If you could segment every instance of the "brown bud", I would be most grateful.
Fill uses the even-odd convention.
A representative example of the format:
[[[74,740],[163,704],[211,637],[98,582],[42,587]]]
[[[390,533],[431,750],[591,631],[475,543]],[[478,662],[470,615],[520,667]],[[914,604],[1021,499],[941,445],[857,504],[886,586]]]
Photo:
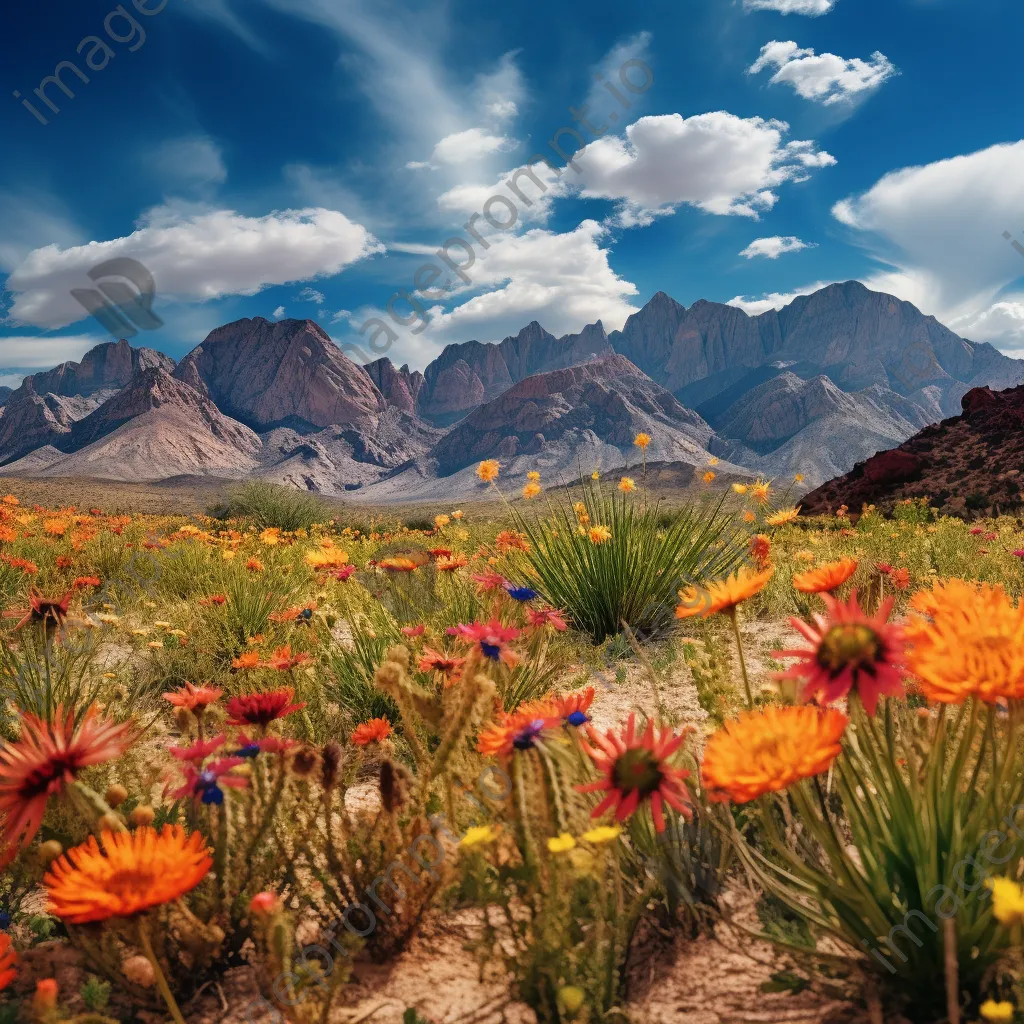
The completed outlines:
[[[330,742],[322,749],[321,757],[322,785],[327,790],[331,790],[337,782],[342,758],[342,748],[337,742]]]
[[[152,824],[155,819],[155,811],[151,806],[145,805],[139,805],[133,809],[130,815],[130,820],[133,825],[137,827],[148,826]]]
[[[185,708],[180,707],[175,710],[174,715],[177,727],[183,735],[187,734],[191,727],[192,723],[192,714]]]
[[[379,785],[382,804],[386,812],[390,814],[395,813],[406,801],[408,778],[408,772],[404,767],[390,760],[386,759],[381,762],[379,772]]]
[[[305,778],[311,775],[317,765],[317,756],[316,751],[308,747],[303,747],[296,751],[292,759],[292,769],[293,773],[301,778]]]
[[[43,866],[47,866],[54,860],[62,855],[63,849],[61,843],[55,840],[50,840],[41,844],[38,850],[38,856],[39,860]]]
[[[115,808],[124,802],[128,796],[128,791],[123,785],[115,783],[108,787],[105,794],[105,800],[110,807]]]

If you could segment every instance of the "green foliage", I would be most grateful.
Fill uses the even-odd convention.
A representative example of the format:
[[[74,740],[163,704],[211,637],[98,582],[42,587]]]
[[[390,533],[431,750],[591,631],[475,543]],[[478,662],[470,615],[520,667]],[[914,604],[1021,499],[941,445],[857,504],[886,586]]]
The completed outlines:
[[[567,611],[575,627],[590,634],[595,644],[621,631],[625,622],[634,632],[646,637],[672,625],[680,588],[729,573],[744,556],[744,539],[722,502],[693,504],[675,513],[666,527],[658,525],[662,510],[630,495],[603,490],[599,483],[587,482],[583,485],[585,514],[581,517],[566,500],[550,510],[549,518],[528,520],[516,512],[517,520],[532,545],[525,559],[533,585],[554,605]],[[595,544],[586,532],[593,527],[607,527],[611,538]]]
[[[323,524],[334,518],[335,513],[330,505],[314,494],[260,480],[251,480],[234,490],[225,502],[208,510],[208,515],[223,520],[231,519],[245,521],[257,529],[276,528],[285,531],[308,530],[316,524]]]
[[[86,981],[81,987],[80,994],[87,1009],[92,1012],[100,1013],[108,1006],[111,990],[111,983],[102,980],[94,975],[90,975]]]

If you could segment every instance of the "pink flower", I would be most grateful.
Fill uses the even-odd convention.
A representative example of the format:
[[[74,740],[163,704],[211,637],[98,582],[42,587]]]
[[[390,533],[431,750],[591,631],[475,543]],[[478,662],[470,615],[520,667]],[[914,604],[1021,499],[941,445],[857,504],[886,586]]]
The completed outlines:
[[[528,625],[537,629],[548,625],[557,631],[565,631],[567,627],[563,612],[556,609],[547,608],[538,610],[532,609],[527,610]]]
[[[501,574],[492,571],[488,571],[483,573],[474,573],[471,577],[478,585],[477,590],[479,594],[483,594],[498,591],[504,589],[507,581]]]
[[[522,632],[517,628],[503,626],[498,619],[492,618],[488,623],[475,622],[470,625],[461,624],[454,627],[449,627],[447,631],[449,635],[457,636],[465,642],[475,645],[483,656],[494,661],[500,660],[510,667],[514,667],[519,662],[519,656],[506,646],[509,642],[518,638]]]
[[[169,747],[170,753],[176,758],[184,761],[201,762],[221,747],[226,741],[227,736],[223,733],[207,741],[198,741],[190,747],[186,748],[173,746]]]
[[[191,796],[205,804],[219,805],[223,803],[223,792],[221,787],[244,788],[249,785],[246,778],[229,774],[232,769],[244,763],[244,759],[240,757],[226,757],[211,763],[200,769],[191,764],[185,767],[185,783],[172,794],[176,799]]]
[[[401,628],[401,632],[407,637],[411,638],[415,638],[423,635],[425,631],[425,625],[421,624],[413,626],[406,626]]]
[[[976,526],[969,529],[970,535],[979,535],[983,533],[983,528],[979,526]]]

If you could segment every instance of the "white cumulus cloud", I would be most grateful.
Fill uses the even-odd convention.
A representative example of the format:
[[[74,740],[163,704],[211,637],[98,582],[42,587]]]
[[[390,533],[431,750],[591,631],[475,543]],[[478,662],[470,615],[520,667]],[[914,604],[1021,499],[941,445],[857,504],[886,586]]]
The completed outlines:
[[[771,236],[755,239],[738,254],[749,259],[759,257],[777,259],[783,254],[816,247],[816,243],[807,243],[794,236]]]
[[[79,361],[88,350],[104,342],[114,340],[109,336],[79,335],[62,336],[28,336],[24,335],[0,337],[0,366],[5,368],[46,369],[67,361]]]
[[[769,84],[788,84],[803,98],[829,106],[861,98],[879,87],[896,73],[896,69],[884,54],[876,51],[868,62],[858,58],[847,59],[831,53],[816,54],[812,48],[800,48],[796,42],[773,40],[762,47],[759,58],[748,68],[748,74],[756,74],[773,66],[777,69]]]
[[[480,160],[497,153],[505,152],[515,147],[516,142],[505,136],[497,136],[475,127],[446,136],[435,145],[432,160],[444,164],[456,164]]]
[[[792,13],[813,16],[819,16],[829,13],[835,4],[837,0],[744,0],[744,10],[749,11],[763,10],[774,11],[786,15]]]
[[[754,117],[741,118],[724,110],[686,117],[677,113],[640,118],[626,129],[626,137],[604,137],[591,143],[574,158],[581,168],[582,196],[620,201],[619,222],[626,225],[648,223],[656,216],[671,213],[684,203],[714,214],[747,216],[756,219],[761,211],[771,209],[779,198],[773,190],[784,183],[804,181],[812,169],[836,164],[835,159],[809,141],[783,141],[789,127],[785,122]]]
[[[204,301],[231,295],[254,295],[264,287],[331,276],[363,257],[384,250],[380,243],[363,227],[336,210],[313,208],[275,212],[262,217],[247,217],[230,210],[195,212],[157,208],[132,234],[116,239],[65,248],[55,244],[33,250],[12,272],[5,287],[14,294],[9,321],[56,329],[86,318],[87,313],[70,293],[72,289],[94,287],[86,272],[101,263],[121,256],[140,261],[155,278],[157,300]]]

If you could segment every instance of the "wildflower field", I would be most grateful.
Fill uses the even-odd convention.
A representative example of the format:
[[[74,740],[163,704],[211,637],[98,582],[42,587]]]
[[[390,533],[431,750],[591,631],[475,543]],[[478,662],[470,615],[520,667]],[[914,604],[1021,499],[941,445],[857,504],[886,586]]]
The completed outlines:
[[[100,508],[40,507],[9,493],[0,503],[0,866],[0,1022],[213,1021],[590,1022],[701,1021],[1023,1021],[1024,1001],[1024,522],[939,518],[926,502],[801,518],[784,480],[722,486],[709,466],[699,495],[670,509],[647,494],[643,464],[632,477],[583,479],[569,492],[535,475],[507,482],[491,460],[477,474],[494,501],[403,523],[399,512],[330,511],[316,499],[253,483],[206,515],[116,515]]]

